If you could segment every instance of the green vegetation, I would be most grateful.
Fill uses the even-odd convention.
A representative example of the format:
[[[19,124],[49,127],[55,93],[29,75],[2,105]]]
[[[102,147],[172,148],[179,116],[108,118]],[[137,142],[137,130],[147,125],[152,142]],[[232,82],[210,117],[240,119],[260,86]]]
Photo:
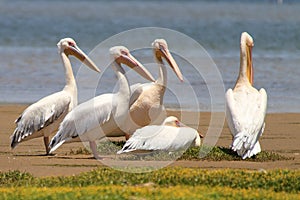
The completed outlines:
[[[85,148],[80,147],[80,148],[73,150],[75,149],[71,149],[69,153],[65,154],[68,155],[78,155],[80,154],[83,155],[81,154],[86,155],[90,155],[91,154],[89,150]]]
[[[100,168],[74,176],[64,177],[55,177],[37,178],[27,173],[23,173],[19,171],[13,171],[0,173],[0,199],[83,199],[130,199],[134,197],[138,199],[144,198],[150,199],[220,199],[296,199],[300,193],[300,170],[275,170],[264,172],[245,170],[235,170],[231,169],[221,170],[207,170],[196,168],[169,167],[148,173],[130,173],[119,171],[104,167]]]
[[[217,186],[244,189],[252,188],[261,189],[272,190],[276,192],[293,192],[295,193],[300,191],[300,171],[298,170],[293,171],[289,170],[274,170],[266,172],[262,172],[247,170],[235,170],[231,169],[219,170],[207,170],[196,168],[169,167],[147,173],[130,173],[119,171],[104,167],[100,167],[100,168],[74,176],[64,177],[58,177],[36,178],[29,174],[15,171],[0,173],[0,187],[14,187],[19,186],[42,187],[59,187],[63,186],[76,187],[99,185],[131,185],[133,186],[138,184],[153,183],[156,185],[165,186],[175,186],[180,185],[195,186],[199,185],[215,187]]]
[[[236,152],[235,152],[229,148],[223,147],[191,147],[179,158],[182,160],[199,160],[220,161],[225,160],[229,161],[233,161],[244,160],[239,156],[238,156]],[[258,154],[250,158],[245,159],[245,161],[260,162],[273,161],[286,160],[290,160],[295,158],[291,157],[287,157],[274,152],[271,152],[263,151]]]
[[[161,200],[170,199],[174,200],[197,199],[235,199],[239,200],[252,199],[276,200],[289,199],[297,199],[299,194],[292,194],[283,192],[275,193],[267,190],[255,189],[245,189],[237,190],[226,187],[215,187],[211,188],[206,186],[195,186],[197,187],[183,186],[160,187],[154,186],[119,186],[103,186],[71,187],[38,188],[35,187],[31,188],[0,188],[0,199],[21,199],[25,200],[55,199],[65,199],[69,200],[80,199],[107,199],[111,200],[124,199],[151,199]]]
[[[197,161],[202,160],[217,161],[221,161],[225,160],[230,161],[235,161],[242,160],[242,158],[229,148],[225,147],[207,147],[203,146],[201,147],[192,147],[188,149],[184,152],[185,151],[172,152],[172,153],[160,151],[158,152],[151,152],[138,155],[136,154],[125,154],[115,159],[126,160],[162,160],[166,161],[171,160],[193,160]],[[292,157],[287,157],[274,152],[263,151],[254,157],[246,159],[244,161],[260,162],[275,161],[284,160],[288,160],[295,159]],[[98,151],[100,155],[116,155],[116,152],[121,149],[125,143],[124,141],[114,142],[106,141],[98,143]],[[88,150],[84,148],[80,148],[77,150],[72,150],[69,154],[73,155],[82,154],[91,154]]]

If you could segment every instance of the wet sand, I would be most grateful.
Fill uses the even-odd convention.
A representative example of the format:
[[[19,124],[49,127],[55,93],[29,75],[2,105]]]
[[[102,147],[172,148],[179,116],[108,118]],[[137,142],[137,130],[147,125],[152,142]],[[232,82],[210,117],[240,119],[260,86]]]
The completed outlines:
[[[38,138],[21,143],[13,150],[10,149],[10,136],[13,132],[15,127],[14,121],[28,105],[16,104],[1,104],[0,109],[0,171],[18,170],[31,173],[36,176],[47,176],[72,175],[91,170],[104,165],[90,156],[92,155],[68,155],[72,149],[76,150],[81,147],[84,147],[82,143],[78,143],[66,144],[57,150],[55,156],[44,156],[45,152],[42,138]],[[224,168],[231,168],[252,169],[256,170],[263,169],[300,169],[300,113],[272,113],[266,115],[266,124],[265,131],[260,141],[263,150],[275,152],[287,156],[294,157],[294,160],[282,161],[259,162],[239,161],[176,161],[170,165],[175,166],[196,167],[209,169]],[[225,121],[222,132],[217,142],[217,146],[229,146],[231,142],[231,135]],[[200,112],[200,122],[198,128],[200,132],[205,134],[209,126],[211,114],[206,112]],[[190,121],[187,119],[194,117],[195,113],[185,113],[185,120]],[[169,111],[168,114],[178,116],[181,114],[176,111]],[[193,124],[188,125],[193,126]]]

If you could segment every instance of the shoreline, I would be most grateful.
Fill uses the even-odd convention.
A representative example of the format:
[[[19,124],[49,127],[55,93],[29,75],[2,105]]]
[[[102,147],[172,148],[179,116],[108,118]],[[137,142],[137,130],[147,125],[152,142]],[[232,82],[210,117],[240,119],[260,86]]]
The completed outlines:
[[[8,102],[0,102],[0,107],[11,106],[24,106],[24,110],[25,109],[32,104],[36,102],[27,103],[29,102],[20,103]],[[269,111],[269,113],[267,108],[267,114],[300,114],[300,111],[293,112],[289,111]],[[196,113],[195,111],[186,109],[187,110],[183,109],[173,108],[172,107],[168,108],[167,106],[167,111],[170,112],[178,112],[180,111],[190,113]],[[201,113],[211,113],[210,111],[204,110],[202,111],[199,112]],[[221,113],[224,111],[217,111],[213,113]],[[80,103],[84,103],[83,102],[79,102],[78,106]],[[39,98],[38,100],[40,100]]]
[[[99,161],[92,159],[92,155],[66,155],[71,151],[85,146],[81,143],[77,143],[65,144],[55,152],[56,156],[45,156],[44,147],[42,138],[38,138],[24,142],[19,145],[12,151],[9,146],[9,138],[15,127],[14,121],[29,104],[0,104],[0,171],[19,170],[31,173],[35,176],[48,176],[71,175],[90,170],[100,166],[105,166]],[[299,147],[300,136],[299,132],[300,128],[300,113],[268,113],[266,117],[266,127],[263,135],[260,141],[263,150],[270,151],[294,158],[294,160],[261,162],[239,161],[177,161],[171,164],[171,166],[195,167],[209,169],[233,168],[257,170],[264,169],[268,170],[277,169],[300,169],[300,145]],[[180,116],[183,113],[186,120],[194,121],[194,116],[201,114],[198,125],[198,130],[205,135],[208,129],[210,121],[211,113],[207,112],[202,112],[198,113],[192,112],[182,112],[171,110],[167,110],[168,115]],[[219,146],[229,146],[231,142],[231,135],[225,121],[221,134],[218,139],[216,145]],[[190,126],[197,126],[194,124],[187,124]]]

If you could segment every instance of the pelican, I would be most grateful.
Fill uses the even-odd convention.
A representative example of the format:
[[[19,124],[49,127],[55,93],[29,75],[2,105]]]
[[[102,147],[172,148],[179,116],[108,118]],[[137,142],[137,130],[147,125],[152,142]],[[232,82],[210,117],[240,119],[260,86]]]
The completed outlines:
[[[52,139],[50,143],[50,153],[54,151],[65,142],[70,142],[74,138],[79,136],[82,141],[89,141],[92,152],[96,159],[101,159],[98,154],[95,141],[109,135],[114,130],[119,126],[123,126],[128,115],[129,102],[130,94],[131,94],[127,79],[124,70],[121,66],[121,64],[125,64],[150,81],[154,81],[152,76],[144,67],[141,63],[140,63],[132,56],[127,48],[122,46],[117,46],[110,49],[110,54],[113,56],[114,60],[112,67],[115,72],[118,79],[119,89],[117,93],[103,94],[79,105],[68,114],[62,122],[58,131]]]
[[[163,121],[162,125],[150,125],[136,130],[131,137],[127,140],[125,144],[121,150],[116,153],[119,154],[138,151],[151,151],[160,150],[169,151],[184,150],[192,145],[196,146],[200,146],[202,134],[201,136],[195,129],[186,126],[182,123],[174,116],[169,116]]]
[[[162,105],[163,103],[163,99],[166,87],[167,87],[167,71],[166,67],[163,62],[163,57],[176,74],[180,81],[183,81],[183,77],[181,72],[177,64],[172,56],[169,51],[167,43],[164,39],[156,39],[152,44],[156,62],[158,63],[159,71],[159,75],[158,79],[154,82],[142,84],[139,83],[131,86],[131,90],[132,94],[130,100],[130,122],[129,130],[122,130],[126,132],[125,136],[127,140],[131,134],[137,129],[144,126],[148,125],[158,119],[164,109]]]
[[[69,55],[73,55],[90,68],[97,72],[101,72],[98,68],[76,44],[74,40],[70,38],[64,38],[57,43],[58,50],[62,60],[65,70],[66,84],[62,91],[53,94],[45,97],[33,104],[26,108],[20,116],[15,120],[16,128],[11,136],[11,149],[15,148],[19,143],[27,140],[39,137],[44,137],[44,143],[46,150],[46,154],[49,154],[49,136],[58,129],[60,123],[68,112],[70,112],[77,104],[77,88],[71,65],[71,63],[69,59]]]
[[[253,87],[253,74],[252,55],[253,39],[248,33],[244,32],[241,36],[240,47],[240,70],[239,75],[233,90],[229,88],[226,94],[226,116],[228,125],[233,136],[231,147],[240,156],[244,159],[255,155],[262,150],[258,141],[264,130],[265,125],[264,121],[266,113],[267,103],[267,96],[266,92],[262,87],[259,91]]]

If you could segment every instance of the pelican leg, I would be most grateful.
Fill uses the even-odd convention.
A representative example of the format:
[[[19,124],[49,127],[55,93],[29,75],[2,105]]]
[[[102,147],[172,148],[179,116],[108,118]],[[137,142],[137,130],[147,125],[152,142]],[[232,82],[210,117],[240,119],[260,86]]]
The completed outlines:
[[[46,151],[46,155],[49,155],[50,150],[49,145],[49,137],[47,136],[48,137],[46,137],[44,136],[43,140],[44,138],[44,143]]]
[[[125,133],[125,137],[126,141],[130,138],[131,135],[127,133]]]
[[[95,141],[90,141],[89,144],[93,154],[94,158],[98,160],[102,159],[104,158],[101,158],[98,154],[97,149],[97,145]]]

